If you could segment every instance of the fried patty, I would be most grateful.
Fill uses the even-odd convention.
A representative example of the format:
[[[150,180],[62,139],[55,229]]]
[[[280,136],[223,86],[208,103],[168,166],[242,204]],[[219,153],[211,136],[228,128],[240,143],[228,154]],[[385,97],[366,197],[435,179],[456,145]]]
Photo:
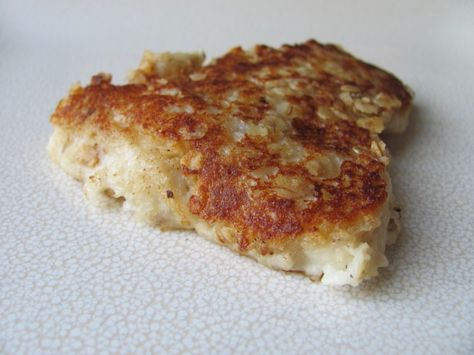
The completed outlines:
[[[123,206],[150,224],[169,229],[194,229],[205,237],[277,269],[301,272],[324,283],[357,285],[361,281],[377,274],[377,269],[388,264],[384,254],[386,242],[395,235],[398,223],[392,208],[391,184],[388,174],[389,154],[378,134],[384,130],[399,132],[406,128],[412,99],[410,91],[392,74],[357,59],[335,45],[324,45],[313,40],[297,45],[285,45],[278,49],[260,45],[247,51],[237,47],[205,66],[203,54],[170,53],[156,54],[147,51],[139,68],[131,72],[129,85],[113,85],[108,74],[97,74],[86,87],[74,86],[67,97],[60,101],[51,118],[55,130],[49,144],[50,155],[67,173],[84,182],[86,197],[104,206]]]

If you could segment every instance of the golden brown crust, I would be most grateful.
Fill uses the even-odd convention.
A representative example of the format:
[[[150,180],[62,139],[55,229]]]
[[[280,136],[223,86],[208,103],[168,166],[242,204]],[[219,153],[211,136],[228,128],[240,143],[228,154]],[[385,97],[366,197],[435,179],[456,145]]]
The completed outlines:
[[[197,69],[191,75],[167,80],[150,71],[140,73],[142,84],[112,85],[107,75],[94,76],[89,86],[72,88],[70,96],[61,101],[51,119],[52,124],[71,127],[93,126],[105,132],[120,132],[126,136],[133,134],[147,134],[176,142],[182,149],[200,157],[199,164],[182,164],[182,173],[196,184],[196,192],[188,201],[190,212],[209,222],[224,222],[238,231],[239,248],[244,252],[252,244],[289,240],[303,233],[311,233],[323,228],[349,226],[364,216],[378,213],[387,200],[385,173],[387,154],[377,135],[396,113],[410,109],[411,96],[401,82],[389,73],[360,61],[333,45],[322,45],[313,40],[303,44],[275,49],[261,45],[248,52],[235,48],[212,64]],[[332,157],[333,174],[325,174],[328,156]]]

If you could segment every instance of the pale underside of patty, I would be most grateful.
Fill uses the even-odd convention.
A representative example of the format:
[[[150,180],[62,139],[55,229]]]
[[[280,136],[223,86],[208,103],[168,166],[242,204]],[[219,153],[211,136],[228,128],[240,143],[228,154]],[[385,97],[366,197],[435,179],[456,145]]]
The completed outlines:
[[[147,52],[139,68],[130,74],[130,84],[123,86],[112,85],[107,75],[96,75],[88,87],[72,87],[68,97],[61,101],[51,119],[55,129],[48,148],[51,157],[67,173],[84,183],[84,192],[89,200],[103,207],[122,206],[147,223],[166,229],[194,229],[207,239],[226,246],[263,264],[279,270],[298,271],[324,283],[357,285],[363,280],[376,275],[378,268],[388,265],[384,254],[386,243],[394,241],[398,228],[398,214],[394,209],[388,172],[389,154],[377,134],[384,130],[401,131],[406,127],[412,96],[398,79],[379,69],[364,63],[335,47],[309,41],[304,44],[276,49],[260,46],[246,52],[238,48],[204,67],[201,54],[155,54]]]

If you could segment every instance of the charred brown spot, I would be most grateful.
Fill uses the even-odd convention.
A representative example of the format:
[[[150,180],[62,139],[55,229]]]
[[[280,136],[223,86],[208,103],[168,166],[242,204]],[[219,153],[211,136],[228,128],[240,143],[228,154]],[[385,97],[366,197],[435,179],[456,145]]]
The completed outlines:
[[[291,121],[295,132],[295,139],[299,140],[308,147],[317,150],[332,150],[346,153],[356,146],[364,147],[368,147],[371,141],[370,133],[366,130],[358,127],[353,123],[348,121],[338,121],[334,123],[324,124],[315,119],[311,120],[306,120],[295,118]]]

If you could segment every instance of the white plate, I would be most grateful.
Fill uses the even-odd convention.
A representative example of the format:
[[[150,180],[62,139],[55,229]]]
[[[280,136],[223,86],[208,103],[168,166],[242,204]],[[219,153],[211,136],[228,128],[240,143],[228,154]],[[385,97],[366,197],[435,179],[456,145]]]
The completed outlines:
[[[193,2],[48,1],[4,2],[0,6],[0,353],[42,352],[65,353],[71,352],[242,353],[473,353],[474,349],[474,236],[474,105],[474,3],[460,2],[405,1],[388,4],[379,1],[342,3],[277,1]],[[145,48],[156,50],[206,50],[212,57],[239,43],[248,46],[256,42],[276,45],[312,38],[340,43],[361,57],[396,73],[416,91],[416,108],[406,134],[386,138],[393,155],[393,181],[397,197],[402,204],[404,230],[397,244],[388,251],[391,264],[377,279],[358,288],[331,288],[312,283],[303,277],[272,271],[189,233],[162,233],[131,221],[126,214],[95,211],[83,200],[80,186],[48,161],[44,147],[52,130],[47,120],[59,98],[65,95],[70,84],[104,69],[113,73],[117,82],[123,81],[127,70],[135,66]]]

